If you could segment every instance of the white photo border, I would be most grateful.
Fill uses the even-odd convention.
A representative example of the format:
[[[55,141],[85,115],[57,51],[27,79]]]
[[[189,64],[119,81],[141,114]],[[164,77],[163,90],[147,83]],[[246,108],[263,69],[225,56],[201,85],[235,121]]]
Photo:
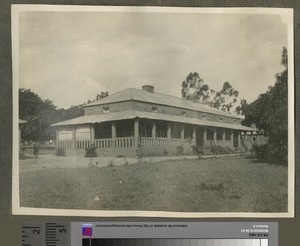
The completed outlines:
[[[13,215],[63,216],[106,217],[133,217],[178,218],[275,218],[294,218],[295,202],[295,144],[294,105],[295,101],[294,94],[294,38],[293,15],[293,9],[289,8],[206,8],[164,7],[138,7],[96,6],[55,5],[21,5],[12,5],[12,13],[11,17],[12,29],[12,59],[13,67],[12,71],[13,75],[13,142],[12,185],[12,211]],[[288,212],[276,213],[230,212],[174,212],[152,211],[118,211],[59,209],[31,208],[20,206],[19,173],[19,165],[18,124],[19,115],[18,106],[19,74],[19,13],[24,11],[42,11],[65,12],[79,12],[83,11],[88,12],[133,12],[188,13],[207,13],[216,14],[225,13],[232,14],[236,13],[255,14],[278,14],[282,16],[288,24],[288,30],[287,34],[288,42],[287,48],[289,53],[288,66],[288,162]]]

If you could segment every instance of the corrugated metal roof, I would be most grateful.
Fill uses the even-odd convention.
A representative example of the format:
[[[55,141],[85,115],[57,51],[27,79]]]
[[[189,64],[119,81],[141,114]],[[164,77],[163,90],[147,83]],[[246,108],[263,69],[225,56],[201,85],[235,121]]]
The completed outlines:
[[[219,115],[236,118],[242,118],[242,117],[221,111],[221,110],[208,106],[208,105],[196,103],[172,96],[159,93],[152,93],[148,92],[138,89],[132,88],[128,88],[104,98],[86,105],[83,107],[86,107],[111,103],[131,100],[140,101],[158,104],[181,108],[193,110],[208,113]]]
[[[232,129],[250,131],[256,130],[255,128],[239,125],[225,123],[205,120],[195,118],[191,118],[182,116],[169,115],[149,112],[129,110],[118,112],[112,113],[92,115],[83,116],[72,119],[54,124],[52,126],[76,125],[81,124],[94,123],[98,123],[112,121],[130,119],[138,118],[145,119],[151,119],[167,121],[183,123],[196,125],[211,126]]]

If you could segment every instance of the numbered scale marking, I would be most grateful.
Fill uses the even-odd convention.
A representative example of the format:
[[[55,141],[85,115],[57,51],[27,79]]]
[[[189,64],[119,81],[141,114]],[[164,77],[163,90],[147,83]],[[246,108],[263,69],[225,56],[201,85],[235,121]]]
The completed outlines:
[[[70,246],[70,223],[22,223],[22,246]]]

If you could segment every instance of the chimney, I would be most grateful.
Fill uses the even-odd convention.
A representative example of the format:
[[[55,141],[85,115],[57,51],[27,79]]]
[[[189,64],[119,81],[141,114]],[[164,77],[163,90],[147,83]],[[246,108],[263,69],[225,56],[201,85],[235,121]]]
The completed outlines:
[[[142,90],[150,93],[154,93],[154,86],[150,85],[143,85],[142,88]]]

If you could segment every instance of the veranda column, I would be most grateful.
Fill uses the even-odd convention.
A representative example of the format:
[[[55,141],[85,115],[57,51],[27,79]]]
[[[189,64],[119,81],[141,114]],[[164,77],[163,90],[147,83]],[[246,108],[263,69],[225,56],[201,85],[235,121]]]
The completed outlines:
[[[184,130],[184,126],[182,123],[180,130],[180,136],[182,141],[183,141],[185,136],[184,137],[185,133]]]
[[[250,142],[252,145],[253,141],[253,131],[251,131],[251,135]]]
[[[155,119],[152,123],[152,134],[151,134],[153,141],[153,145],[156,146],[156,123]]]
[[[93,143],[94,143],[95,139],[95,128],[93,124],[91,124],[90,127],[90,142]]]
[[[204,128],[203,135],[203,147],[207,146],[206,145],[207,137],[207,128],[205,125],[204,127],[203,130]]]
[[[76,129],[75,126],[72,130],[72,149],[76,149]]]
[[[217,141],[217,129],[215,126],[213,134],[213,141],[215,145]]]
[[[226,129],[225,128],[221,128],[223,129],[223,133],[222,131],[223,135],[222,133],[223,146],[225,146],[226,142],[225,135]]]
[[[238,147],[241,147],[241,131],[238,130]]]
[[[193,126],[192,139],[192,145],[195,146],[196,146],[196,128],[197,127]]]
[[[139,119],[137,118],[135,119],[134,120],[134,132],[135,148],[139,147],[138,146],[139,140]]]
[[[168,122],[167,135],[168,143],[168,147],[172,146],[171,145],[171,122]]]
[[[57,127],[55,131],[56,133],[56,143],[55,144],[57,149],[59,146],[59,130]],[[20,137],[21,137],[21,136],[20,135]]]
[[[116,136],[116,123],[114,122],[112,122],[112,129],[111,130],[112,134],[111,138],[112,136],[112,147],[115,148],[116,146],[116,138],[115,140]]]
[[[234,132],[232,128],[231,130],[231,136],[232,148],[234,148]]]

